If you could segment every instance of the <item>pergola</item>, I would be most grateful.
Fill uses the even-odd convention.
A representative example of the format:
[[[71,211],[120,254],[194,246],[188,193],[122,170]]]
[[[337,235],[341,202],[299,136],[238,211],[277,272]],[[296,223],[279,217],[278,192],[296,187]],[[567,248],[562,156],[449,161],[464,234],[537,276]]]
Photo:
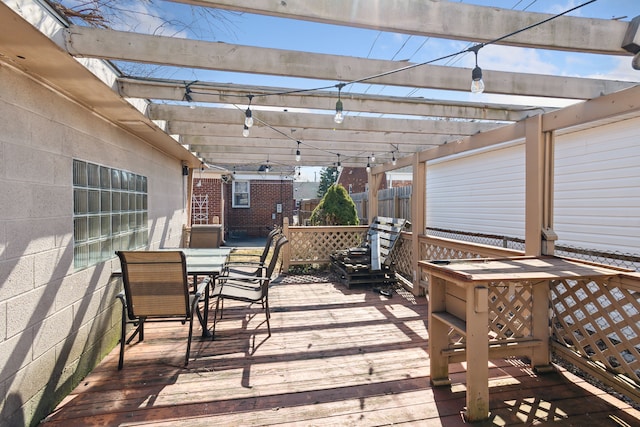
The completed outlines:
[[[376,215],[377,188],[387,171],[410,166],[413,173],[412,232],[404,233],[403,273],[412,279],[410,301],[425,291],[419,259],[510,256],[513,252],[424,235],[428,162],[516,140],[524,146],[525,256],[554,254],[553,211],[554,138],[558,134],[640,117],[640,86],[634,81],[497,71],[481,61],[487,93],[514,97],[513,103],[375,95],[344,89],[360,83],[403,88],[469,92],[472,72],[471,68],[352,57],[212,42],[74,25],[40,0],[0,1],[0,64],[3,111],[7,117],[2,142],[3,215],[0,226],[3,280],[0,316],[7,319],[3,344],[3,388],[13,400],[8,416],[43,416],[71,383],[76,384],[117,339],[118,328],[112,323],[113,299],[120,285],[114,274],[113,246],[102,249],[109,257],[88,266],[75,266],[75,219],[71,201],[74,194],[73,170],[76,159],[150,178],[149,203],[141,247],[178,246],[190,213],[184,208],[190,194],[183,167],[197,170],[204,162],[228,168],[261,165],[267,162],[285,166],[366,166],[375,152],[377,160],[369,173],[370,216]],[[374,2],[327,0],[296,2],[257,0],[200,1],[174,0],[180,3],[382,31],[470,42],[467,55],[489,44],[627,57],[629,66],[639,69],[640,19],[597,19],[524,12],[445,1],[396,0]],[[279,76],[327,82],[324,86],[267,87],[236,82],[171,80],[125,75],[114,65],[117,61],[270,76]],[[316,227],[283,227],[287,233],[297,233],[299,247],[312,247],[314,260],[337,248],[340,237],[311,245]],[[624,291],[628,302],[637,308],[638,273],[622,272],[615,282],[598,281],[598,290],[611,293],[611,282]],[[628,344],[604,351],[595,361],[622,358],[629,347],[637,348],[637,333]],[[242,137],[242,125],[250,103],[255,123],[248,137]],[[310,263],[294,247],[293,237],[285,262]],[[549,104],[519,106],[516,97],[548,98]],[[339,93],[347,117],[340,125],[333,120]],[[536,312],[537,325],[547,329],[548,309]],[[553,105],[554,98],[577,102],[563,109]],[[636,318],[611,319],[621,329]],[[611,333],[605,329],[597,337],[604,343]],[[576,339],[575,328],[566,327],[566,336]],[[118,207],[113,215],[135,216]],[[340,345],[349,345],[342,334],[335,334]],[[421,337],[416,347],[423,353],[426,340]],[[585,280],[579,289],[590,290],[591,281]],[[107,239],[133,236],[107,233]],[[303,150],[300,162],[296,161],[296,149]],[[424,311],[415,318],[424,326]],[[628,363],[629,370],[635,369],[637,358]],[[376,344],[384,330],[370,339]],[[382,311],[390,304],[376,301]],[[592,340],[590,328],[581,334]],[[334,301],[336,293],[327,294],[327,301]]]
[[[341,93],[347,118],[339,125],[332,120],[339,89],[359,80],[369,84],[469,92],[471,69],[458,67],[361,58],[212,42],[70,25],[62,32],[51,36],[60,48],[50,60],[34,62],[52,54],[43,52],[33,38],[43,38],[28,28],[14,28],[2,35],[21,42],[4,41],[6,57],[13,59],[19,66],[32,71],[135,134],[152,138],[165,150],[179,152],[183,145],[204,162],[227,166],[270,163],[291,166],[365,166],[374,152],[379,164],[399,160],[401,165],[408,165],[412,154],[440,148],[445,144],[509,125],[557,108],[537,106],[371,95],[351,91]],[[449,2],[396,1],[380,2],[374,8],[365,2],[319,1],[302,5],[279,2],[179,0],[179,3],[412,35],[469,41],[478,49],[488,44],[622,56],[632,57],[640,48],[637,17],[632,22],[550,15]],[[484,69],[485,93],[585,101],[633,87],[635,82],[488,70],[489,64]],[[331,82],[325,88],[251,86],[233,83],[142,78],[97,71],[97,59],[276,76],[298,77]],[[247,105],[251,104],[255,123],[246,139],[240,135]],[[5,29],[17,24],[9,9],[0,18]],[[85,76],[78,61],[90,65],[99,79]],[[193,167],[199,166],[199,161],[183,153],[182,157]],[[589,120],[612,115],[602,110]],[[296,150],[303,151],[301,162],[295,162]],[[614,96],[608,105],[619,104]],[[131,111],[132,103],[142,114]],[[473,25],[489,21],[492,25]]]

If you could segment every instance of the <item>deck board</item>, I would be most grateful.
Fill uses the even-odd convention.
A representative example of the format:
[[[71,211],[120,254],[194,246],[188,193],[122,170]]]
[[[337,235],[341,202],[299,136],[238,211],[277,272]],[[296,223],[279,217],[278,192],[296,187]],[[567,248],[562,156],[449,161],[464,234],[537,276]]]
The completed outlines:
[[[272,337],[268,337],[261,307],[227,302],[222,320],[218,324],[215,341],[194,339],[191,360],[187,368],[182,366],[187,328],[178,324],[150,324],[145,331],[145,341],[127,346],[124,370],[117,371],[118,348],[114,349],[48,417],[43,426],[130,425],[177,426],[251,426],[255,425],[284,426],[388,425],[465,426],[460,414],[465,402],[464,363],[450,364],[451,387],[432,388],[429,383],[429,367],[426,298],[415,298],[407,293],[387,298],[371,291],[330,282],[326,276],[308,277],[288,276],[270,289]],[[538,376],[519,358],[491,360],[489,372],[491,419],[482,425],[525,425],[550,423],[554,425],[615,425],[615,419],[638,426],[640,414],[627,405],[566,372]]]

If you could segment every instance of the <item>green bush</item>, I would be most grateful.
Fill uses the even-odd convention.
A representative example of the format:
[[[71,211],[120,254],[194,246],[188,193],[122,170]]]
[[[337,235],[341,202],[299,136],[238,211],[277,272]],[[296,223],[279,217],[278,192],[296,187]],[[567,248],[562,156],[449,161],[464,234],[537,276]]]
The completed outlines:
[[[312,213],[310,220],[311,225],[359,225],[359,221],[355,205],[345,188],[340,184],[333,184],[328,189],[326,193]]]

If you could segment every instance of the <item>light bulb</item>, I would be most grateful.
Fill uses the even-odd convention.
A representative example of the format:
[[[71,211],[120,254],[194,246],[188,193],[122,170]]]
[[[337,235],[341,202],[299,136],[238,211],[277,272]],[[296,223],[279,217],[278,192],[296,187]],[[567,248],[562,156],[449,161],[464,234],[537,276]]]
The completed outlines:
[[[245,123],[244,121],[245,126],[249,128],[253,126],[254,122],[254,121],[252,117],[252,113],[250,109],[248,107],[245,113]]]
[[[471,92],[474,93],[481,93],[484,91],[485,87],[484,83],[482,79],[482,71],[480,67],[476,66],[473,70],[472,73]]]
[[[375,162],[375,155],[376,154],[372,153],[371,160],[371,162]]]
[[[301,154],[299,148],[297,151],[296,149],[296,154],[295,158],[296,162],[299,162],[301,159]]]
[[[250,133],[249,130],[248,126],[245,124],[243,128],[242,134],[244,137],[248,137]]]
[[[342,123],[344,119],[343,110],[343,105],[341,100],[336,101],[336,112],[334,118],[335,123],[340,124]]]
[[[397,162],[396,157],[395,159],[395,154],[392,154],[392,165],[395,166]]]

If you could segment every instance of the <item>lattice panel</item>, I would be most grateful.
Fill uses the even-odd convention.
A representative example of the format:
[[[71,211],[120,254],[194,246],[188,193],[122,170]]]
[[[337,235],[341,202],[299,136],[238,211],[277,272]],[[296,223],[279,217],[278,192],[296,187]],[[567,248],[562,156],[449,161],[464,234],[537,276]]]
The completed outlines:
[[[395,263],[395,272],[410,280],[413,278],[412,271],[412,246],[410,238],[406,238],[405,235],[401,235],[392,252],[391,257],[393,263]]]
[[[459,259],[464,259],[481,258],[482,256],[477,253],[444,247],[430,244],[422,244],[421,247],[420,259],[427,260]]]
[[[489,283],[489,314],[488,337],[490,342],[505,342],[533,338],[533,322],[532,311],[533,301],[532,284],[525,282],[511,286],[500,283]],[[465,345],[465,339],[451,328],[448,335],[450,348],[457,348]]]
[[[420,260],[435,260],[458,259],[465,259],[482,258],[482,254],[475,253],[468,251],[463,251],[445,247],[421,242],[420,245]],[[428,286],[428,274],[424,273],[420,268],[420,281],[426,286]]]
[[[366,229],[355,231],[316,231],[312,233],[301,231],[291,230],[289,242],[290,252],[290,264],[297,264],[330,263],[329,255],[339,250],[359,246],[365,237],[366,233]]]
[[[640,382],[640,294],[630,290],[588,280],[563,280],[552,282],[552,304],[554,311],[552,327],[553,338],[592,361],[602,363],[609,370],[618,374],[623,374],[637,383]]]
[[[499,340],[529,338],[533,335],[532,315],[533,297],[531,284],[527,283],[514,284],[506,285],[502,283],[498,283],[489,285],[489,328],[492,339]]]

